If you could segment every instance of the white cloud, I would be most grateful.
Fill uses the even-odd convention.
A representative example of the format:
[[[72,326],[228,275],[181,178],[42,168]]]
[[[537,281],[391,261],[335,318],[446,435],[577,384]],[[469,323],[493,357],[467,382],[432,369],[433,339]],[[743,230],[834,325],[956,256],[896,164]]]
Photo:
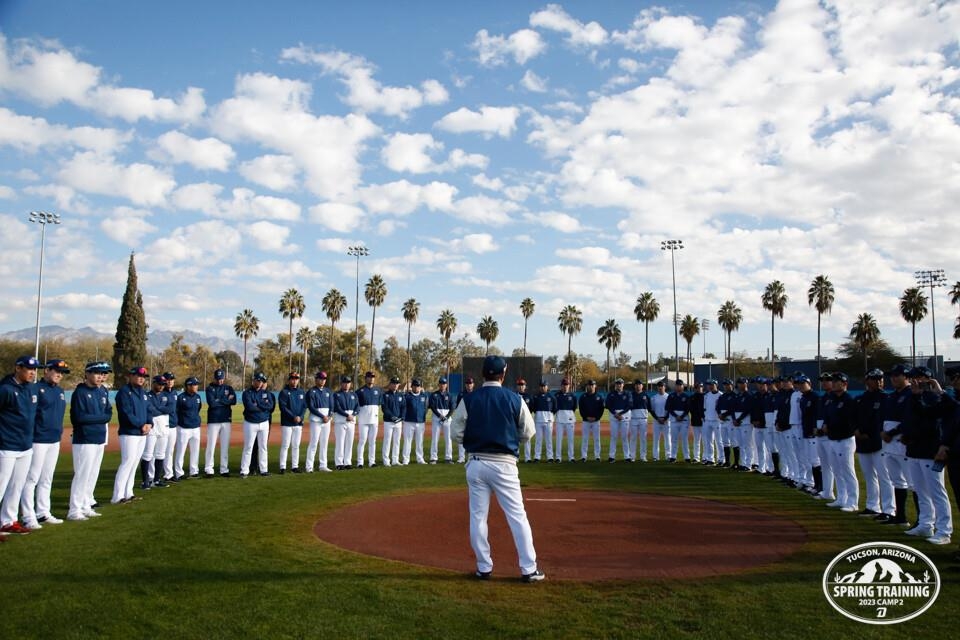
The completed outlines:
[[[404,180],[383,184],[374,184],[357,190],[358,201],[371,213],[388,213],[396,215],[407,215],[421,207],[426,207],[432,211],[449,211],[453,205],[453,199],[458,192],[457,188],[447,183],[434,181],[422,186]]]
[[[536,74],[528,68],[521,80],[521,85],[529,91],[539,93],[547,92],[547,81]]]
[[[321,250],[336,253],[346,254],[348,247],[355,243],[354,241],[343,238],[323,238],[316,240],[316,246]]]
[[[444,116],[434,125],[439,129],[454,133],[478,132],[488,136],[496,135],[509,139],[516,127],[516,121],[520,112],[517,107],[497,107],[481,106],[479,112],[463,107]]]
[[[58,178],[67,185],[83,192],[126,198],[135,205],[146,206],[163,206],[167,197],[177,184],[170,174],[151,165],[140,163],[125,165],[118,164],[111,156],[102,156],[93,152],[80,152],[64,162],[58,174]]]
[[[0,145],[7,145],[30,152],[35,152],[42,148],[53,148],[63,146],[71,146],[106,154],[118,151],[133,137],[130,132],[84,126],[72,128],[61,125],[51,124],[43,118],[19,115],[5,108],[0,108]]]
[[[63,185],[46,184],[48,185],[34,185],[26,187],[23,191],[28,194],[51,198],[59,210],[82,214],[86,214],[90,212],[90,206],[84,197],[78,194],[73,188]]]
[[[504,187],[503,181],[499,178],[490,178],[483,174],[478,174],[470,178],[473,184],[482,188],[493,191],[501,191]]]
[[[261,250],[284,253],[293,253],[299,250],[298,245],[288,243],[291,228],[266,221],[260,221],[242,227],[242,231],[250,240],[250,244]]]
[[[546,46],[538,32],[528,29],[522,29],[508,36],[498,35],[491,36],[485,28],[477,32],[471,47],[477,52],[477,59],[480,64],[486,66],[496,66],[506,64],[507,58],[512,57],[516,63],[522,65],[545,51]]]
[[[502,226],[511,222],[511,214],[519,210],[519,206],[510,201],[494,199],[484,195],[477,195],[463,198],[454,202],[450,214],[458,218],[480,225]]]
[[[177,163],[185,163],[201,170],[208,170],[227,171],[235,157],[235,153],[229,145],[213,137],[201,139],[196,139],[174,130],[161,135],[157,140],[157,145],[160,152],[159,157]]]
[[[249,181],[276,191],[289,191],[296,187],[299,170],[293,158],[285,155],[264,155],[242,163],[237,169],[243,177]]]
[[[241,248],[242,240],[240,232],[220,221],[208,220],[175,229],[167,235],[156,240],[138,255],[138,262],[145,264],[153,263],[175,265],[194,269],[211,266],[228,259],[235,259]]]
[[[66,101],[110,117],[119,117],[130,122],[144,119],[162,121],[197,122],[206,109],[201,89],[190,87],[177,99],[158,97],[150,90],[114,86],[101,83],[102,69],[76,59],[73,54],[59,46],[48,42],[38,43],[19,39],[10,48],[4,35],[0,33],[0,88],[18,94],[43,106],[51,106]]]
[[[353,205],[334,202],[327,202],[309,208],[310,220],[320,224],[334,231],[343,233],[353,231],[358,227],[363,214],[363,210]]]
[[[136,248],[145,236],[156,231],[157,227],[147,222],[146,218],[150,216],[150,212],[126,207],[118,207],[114,211],[112,216],[102,219],[99,225],[102,231],[113,240],[130,248]]]
[[[95,309],[112,311],[121,309],[121,299],[111,297],[104,294],[91,294],[74,292],[65,294],[51,295],[45,295],[43,298],[43,306],[50,309]]]
[[[4,185],[0,185],[0,199],[14,199],[16,196],[16,191],[12,188],[8,186]]]
[[[423,133],[415,134],[397,133],[387,137],[387,143],[381,151],[381,157],[387,167],[394,171],[400,172],[404,171],[417,174],[432,172],[454,171],[464,167],[484,169],[490,160],[482,154],[471,154],[457,148],[450,152],[446,161],[438,163],[433,160],[430,154],[443,152],[444,144],[434,139],[432,135]]]
[[[231,190],[231,200],[221,199],[217,196],[224,190],[221,185],[209,183],[196,183],[181,187],[172,194],[171,201],[177,209],[200,211],[211,217],[235,220],[260,220],[297,221],[301,218],[301,208],[299,204],[287,199],[270,196],[257,195],[251,189],[237,188]]]
[[[448,242],[444,241],[444,244],[448,246],[454,251],[465,251],[478,254],[488,253],[500,249],[494,240],[492,235],[484,233],[479,234],[467,234],[461,238],[457,238]]]
[[[579,220],[571,215],[560,212],[542,212],[538,213],[525,214],[525,218],[530,221],[556,230],[565,233],[577,233],[584,230]]]
[[[227,140],[249,140],[292,157],[306,174],[306,186],[314,194],[327,199],[337,199],[350,195],[360,180],[361,167],[358,159],[366,141],[380,130],[364,115],[351,114],[344,117],[311,115],[307,110],[312,90],[306,83],[258,73],[240,76],[236,81],[235,96],[214,107],[211,123],[215,131]]]
[[[567,43],[575,47],[596,47],[602,45],[607,41],[608,33],[599,23],[592,21],[586,24],[571,17],[559,4],[549,4],[543,9],[530,15],[530,26],[565,33]]]
[[[318,52],[302,45],[297,47],[285,49],[281,52],[281,59],[318,65],[326,72],[338,74],[348,89],[348,93],[344,98],[344,102],[350,106],[365,112],[381,112],[387,115],[406,117],[409,112],[426,104],[441,104],[447,101],[449,97],[446,90],[439,81],[432,79],[423,82],[420,88],[409,86],[402,87],[384,86],[372,77],[376,68],[363,57],[340,51]]]

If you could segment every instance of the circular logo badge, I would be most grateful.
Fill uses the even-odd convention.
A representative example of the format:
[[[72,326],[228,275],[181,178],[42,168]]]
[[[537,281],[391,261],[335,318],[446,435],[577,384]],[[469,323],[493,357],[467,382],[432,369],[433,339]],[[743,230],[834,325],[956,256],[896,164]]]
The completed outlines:
[[[935,602],[940,590],[940,577],[936,567],[928,557],[909,546],[890,542],[873,542],[859,545],[848,549],[837,555],[827,567],[823,575],[823,590],[828,602],[844,616],[857,621],[870,624],[893,624],[903,622],[919,616]]]

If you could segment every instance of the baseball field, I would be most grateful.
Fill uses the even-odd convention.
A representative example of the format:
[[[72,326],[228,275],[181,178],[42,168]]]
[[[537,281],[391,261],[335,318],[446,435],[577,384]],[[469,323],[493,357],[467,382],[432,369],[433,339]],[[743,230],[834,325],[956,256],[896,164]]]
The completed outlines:
[[[826,508],[822,503],[760,475],[690,464],[600,462],[520,465],[526,497],[552,496],[551,501],[529,502],[535,540],[547,581],[529,586],[517,580],[516,556],[508,538],[493,536],[495,579],[476,581],[466,526],[459,530],[441,527],[447,516],[464,521],[465,474],[461,465],[424,465],[277,476],[275,445],[270,448],[271,477],[193,479],[168,488],[137,492],[145,499],[125,505],[102,505],[100,518],[46,527],[27,536],[11,536],[0,547],[0,564],[6,587],[0,600],[0,638],[281,638],[348,637],[475,638],[481,637],[726,638],[952,637],[960,593],[960,564],[952,559],[958,545],[940,547],[903,535],[903,530]],[[859,543],[884,540],[911,544],[931,558],[941,572],[942,590],[935,605],[920,617],[897,625],[875,626],[849,621],[831,608],[820,589],[823,570],[838,552]],[[657,566],[635,578],[596,579],[567,567],[599,551],[610,568]],[[750,512],[791,525],[795,543],[782,557],[765,561],[763,554],[777,542],[775,530],[759,527]],[[322,540],[324,522],[337,520],[338,512],[365,506],[338,534],[347,544],[363,537],[364,553]],[[59,460],[53,495],[54,514],[63,516],[72,473],[68,446]],[[630,507],[626,526],[599,506],[606,495],[647,497]],[[689,562],[691,547],[709,550],[705,570],[669,575],[672,558]],[[108,504],[119,453],[106,453],[96,497]],[[380,508],[372,502],[396,497],[408,500],[419,494],[431,508]],[[663,503],[677,497],[676,517],[647,517],[651,499]],[[723,553],[758,560],[739,569],[724,561]],[[231,466],[237,469],[240,448],[232,448]],[[414,554],[396,561],[398,545]],[[565,508],[562,518],[547,518],[553,508]],[[502,513],[492,506],[491,521],[502,523]],[[564,537],[566,546],[551,545],[552,537]]]

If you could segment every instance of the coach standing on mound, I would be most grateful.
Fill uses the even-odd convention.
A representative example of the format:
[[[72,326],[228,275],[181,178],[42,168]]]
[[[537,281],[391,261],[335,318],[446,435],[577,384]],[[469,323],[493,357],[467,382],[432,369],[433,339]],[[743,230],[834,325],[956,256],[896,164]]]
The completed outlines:
[[[491,492],[495,493],[498,503],[506,516],[518,553],[523,582],[535,582],[545,579],[544,573],[538,569],[531,528],[524,508],[517,467],[520,442],[528,441],[535,433],[535,426],[529,409],[519,395],[502,387],[507,367],[505,360],[498,356],[486,356],[483,365],[484,384],[480,389],[466,397],[456,410],[453,420],[454,439],[464,444],[468,457],[466,468],[469,496],[471,545],[477,558],[477,578],[485,580],[491,577],[493,566],[487,535],[487,521]]]

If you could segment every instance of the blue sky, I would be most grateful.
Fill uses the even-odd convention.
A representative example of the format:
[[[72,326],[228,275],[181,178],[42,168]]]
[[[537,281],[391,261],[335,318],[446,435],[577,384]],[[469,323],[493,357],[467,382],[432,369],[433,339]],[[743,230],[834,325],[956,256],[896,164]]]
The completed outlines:
[[[0,266],[0,332],[33,325],[40,228],[25,221],[30,209],[57,211],[65,222],[47,235],[43,322],[113,331],[122,293],[126,256],[135,250],[150,325],[229,337],[235,313],[248,306],[261,318],[263,336],[286,330],[276,300],[291,285],[305,294],[307,325],[325,323],[319,300],[334,286],[350,300],[341,328],[353,325],[354,262],[344,254],[349,243],[364,242],[373,254],[360,263],[361,281],[381,272],[390,292],[377,317],[377,339],[406,333],[399,306],[411,296],[422,304],[413,338],[436,337],[435,319],[447,307],[471,334],[482,314],[492,314],[500,326],[499,348],[509,352],[523,341],[519,302],[529,295],[537,305],[530,327],[529,349],[549,355],[566,349],[555,318],[566,303],[584,310],[584,327],[573,348],[602,357],[594,332],[609,317],[621,323],[624,352],[642,357],[643,331],[631,314],[637,294],[651,289],[661,304],[661,319],[651,327],[651,350],[673,350],[669,257],[658,249],[663,238],[684,238],[687,248],[677,255],[678,312],[712,320],[706,349],[722,352],[715,311],[729,298],[741,305],[746,319],[733,345],[759,357],[769,346],[769,315],[759,305],[765,283],[781,279],[791,300],[777,330],[777,352],[799,358],[815,354],[816,315],[805,302],[808,283],[821,272],[832,278],[838,298],[822,329],[825,352],[842,341],[859,312],[874,313],[885,338],[902,351],[910,345],[910,328],[898,316],[897,299],[919,268],[943,268],[950,283],[960,278],[960,260],[950,241],[960,230],[955,204],[960,200],[960,9],[956,3],[784,1],[634,4],[619,2],[204,3],[40,2],[0,4],[0,252],[9,258]],[[936,301],[939,351],[957,352],[950,336],[957,313],[941,288]],[[931,324],[926,320],[917,330],[918,350],[932,351]]]

